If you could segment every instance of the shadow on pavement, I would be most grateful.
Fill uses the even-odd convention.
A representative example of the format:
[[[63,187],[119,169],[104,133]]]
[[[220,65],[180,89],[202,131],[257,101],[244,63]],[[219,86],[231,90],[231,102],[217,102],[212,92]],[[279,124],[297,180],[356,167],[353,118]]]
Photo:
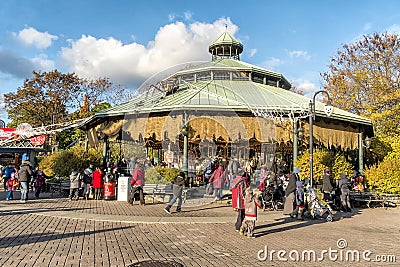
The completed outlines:
[[[289,217],[285,217],[287,218],[276,219],[276,222],[263,224],[264,225],[256,225],[254,231],[255,229],[255,237],[259,237],[274,233],[284,232],[284,231],[297,229],[305,227],[312,225],[326,223],[333,223],[331,222],[327,222],[324,218],[320,218],[312,219],[313,218],[302,220],[294,219]],[[337,212],[334,216],[334,221],[338,221],[346,218],[350,218],[358,214],[361,214],[362,210],[360,209],[353,209],[353,211],[348,213]],[[273,227],[275,228],[263,230],[264,229]],[[276,228],[274,227],[279,226]]]
[[[5,248],[18,247],[22,244],[27,244],[40,242],[44,242],[66,238],[71,238],[87,236],[92,234],[106,232],[110,232],[118,230],[124,230],[128,229],[135,228],[135,226],[126,226],[124,227],[109,228],[100,230],[93,230],[87,231],[87,230],[80,232],[66,233],[46,232],[42,233],[24,234],[20,234],[13,236],[9,236],[2,238],[2,241],[0,245],[0,248]]]

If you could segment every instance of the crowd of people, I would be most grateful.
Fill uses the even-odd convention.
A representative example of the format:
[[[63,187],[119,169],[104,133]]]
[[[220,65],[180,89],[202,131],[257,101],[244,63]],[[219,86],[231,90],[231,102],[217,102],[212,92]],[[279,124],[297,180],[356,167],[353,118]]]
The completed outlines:
[[[28,200],[28,192],[31,190],[35,192],[35,198],[38,199],[40,198],[40,194],[46,186],[46,177],[43,171],[39,169],[39,167],[34,168],[30,162],[23,159],[20,166],[15,166],[10,162],[4,167],[1,170],[4,191],[8,191],[7,192],[6,200],[12,200],[15,198],[14,193],[15,191],[20,190],[20,201],[25,204]]]
[[[196,170],[196,180],[204,182],[206,194],[213,195],[217,201],[223,198],[223,189],[231,189],[232,206],[237,213],[237,219],[235,225],[236,231],[251,238],[254,237],[254,230],[258,209],[266,209],[269,202],[273,208],[277,203],[281,203],[283,207],[283,213],[293,218],[303,220],[307,209],[307,199],[305,199],[305,190],[310,188],[309,181],[300,179],[300,169],[295,167],[291,174],[288,170],[288,165],[283,161],[279,161],[270,165],[266,164],[259,166],[257,160],[253,159],[241,164],[237,158],[233,158],[229,161],[217,158],[197,165]],[[145,205],[145,201],[143,189],[145,182],[145,172],[148,167],[145,162],[136,161],[134,168],[110,164],[104,172],[100,166],[89,165],[85,170],[73,170],[69,176],[70,182],[69,200],[77,200],[81,197],[86,200],[92,199],[97,200],[103,199],[104,195],[103,189],[105,180],[117,180],[118,172],[125,168],[125,175],[131,175],[131,196],[129,196],[131,204],[136,198],[140,205]],[[21,194],[20,200],[25,203],[28,199],[28,191],[34,189],[35,197],[39,198],[42,191],[46,186],[46,175],[37,166],[34,170],[30,161],[23,160],[20,166],[15,167],[10,163],[1,170],[2,174],[4,190],[8,191],[6,199],[10,200],[14,199],[14,192],[20,188]],[[343,172],[340,176],[340,180],[334,182],[329,169],[325,169],[322,184],[321,191],[325,202],[343,212],[351,211],[350,190],[364,191],[363,176],[356,171],[350,181]],[[181,212],[183,189],[187,181],[186,173],[181,171],[172,181],[172,187],[173,195],[164,210],[170,214],[172,207],[177,201],[176,212]]]

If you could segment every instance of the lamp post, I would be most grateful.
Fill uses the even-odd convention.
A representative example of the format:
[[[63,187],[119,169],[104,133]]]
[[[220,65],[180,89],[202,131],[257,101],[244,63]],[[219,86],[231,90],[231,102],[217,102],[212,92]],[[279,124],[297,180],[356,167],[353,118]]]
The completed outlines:
[[[301,123],[299,126],[299,121],[296,119],[294,123],[294,127],[293,144],[293,169],[294,167],[298,157],[299,145],[300,142],[300,145],[304,136],[304,130],[301,126]]]
[[[186,113],[186,111],[183,115],[183,124],[181,128],[181,134],[182,134],[184,139],[183,156],[182,168],[186,175],[187,178],[188,176],[188,124],[187,126],[188,121],[188,117]]]
[[[371,145],[371,137],[370,139],[367,135],[364,141],[363,140],[363,132],[359,133],[359,172],[362,174],[364,174],[364,160],[363,162],[364,156],[364,148],[365,148],[369,149]]]
[[[328,92],[324,90],[321,90],[314,93],[312,100],[310,100],[309,109],[310,116],[309,117],[309,124],[310,130],[309,128],[310,136],[309,144],[310,156],[310,185],[312,188],[313,184],[313,122],[315,118],[315,97],[320,93],[325,93],[328,99],[327,105],[326,103],[324,107],[325,114],[326,114],[329,118],[333,112],[333,107],[331,104],[330,98]]]

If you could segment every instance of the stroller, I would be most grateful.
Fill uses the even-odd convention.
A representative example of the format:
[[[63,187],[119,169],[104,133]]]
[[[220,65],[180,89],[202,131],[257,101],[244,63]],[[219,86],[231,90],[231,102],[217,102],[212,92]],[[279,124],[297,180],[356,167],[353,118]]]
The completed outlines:
[[[283,200],[284,192],[282,186],[278,186],[273,183],[271,183],[261,191],[260,197],[262,205],[264,210],[266,209],[275,210],[281,209],[283,206]]]
[[[307,185],[305,192],[305,199],[307,207],[307,212],[311,218],[315,219],[316,218],[323,218],[328,222],[332,222],[333,220],[333,216],[332,209],[328,203],[326,203],[318,198],[316,193],[313,188],[309,185]]]

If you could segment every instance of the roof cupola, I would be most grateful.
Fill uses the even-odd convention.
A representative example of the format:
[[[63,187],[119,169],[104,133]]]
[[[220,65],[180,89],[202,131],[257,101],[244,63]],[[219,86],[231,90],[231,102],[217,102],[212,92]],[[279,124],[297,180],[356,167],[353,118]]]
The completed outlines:
[[[226,31],[223,33],[215,40],[209,45],[209,52],[211,53],[213,61],[218,59],[227,58],[238,60],[240,60],[240,54],[242,53],[243,49],[243,45],[238,41],[230,34]]]

